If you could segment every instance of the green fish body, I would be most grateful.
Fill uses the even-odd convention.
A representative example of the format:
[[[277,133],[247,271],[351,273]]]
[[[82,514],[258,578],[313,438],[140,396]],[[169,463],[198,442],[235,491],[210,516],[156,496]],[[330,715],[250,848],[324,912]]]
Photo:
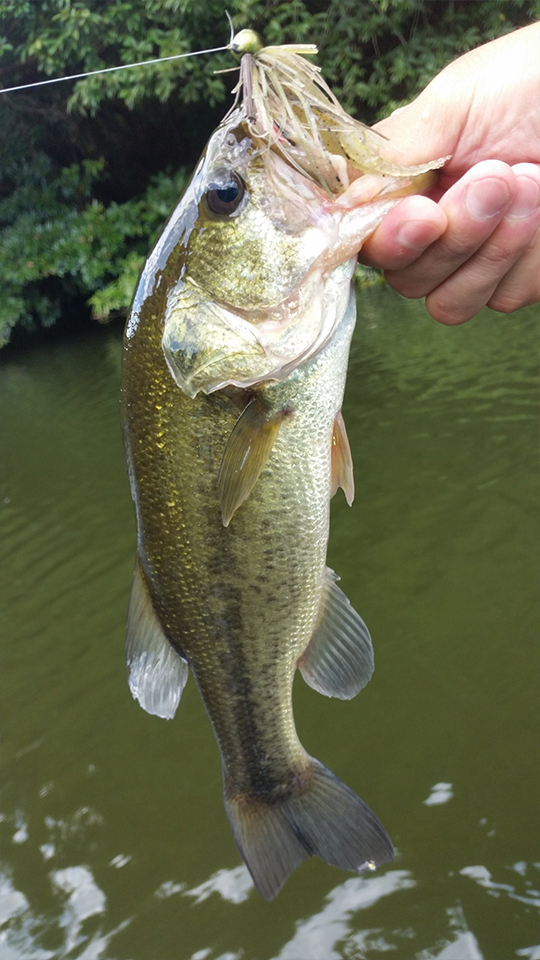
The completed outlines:
[[[122,393],[122,415],[126,455],[138,525],[137,559],[128,615],[127,659],[130,690],[145,709],[162,717],[174,716],[190,666],[213,727],[222,757],[225,805],[235,840],[261,894],[272,900],[294,868],[313,853],[344,869],[371,869],[392,859],[393,847],[382,825],[355,794],[302,748],[294,726],[291,685],[297,665],[310,685],[326,695],[351,698],[367,683],[374,668],[370,634],[326,567],[330,499],[339,484],[353,500],[352,463],[340,412],[355,311],[351,282],[357,249],[397,199],[403,180],[364,176],[335,201],[278,153],[257,143],[238,108],[213,135],[191,183],[146,264],[125,335]]]

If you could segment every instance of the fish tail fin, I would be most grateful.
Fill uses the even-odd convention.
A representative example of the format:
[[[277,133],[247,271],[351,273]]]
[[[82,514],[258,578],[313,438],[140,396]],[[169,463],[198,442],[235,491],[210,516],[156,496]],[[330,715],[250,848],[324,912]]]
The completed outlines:
[[[297,777],[297,782],[288,794],[270,802],[259,798],[234,795],[225,788],[225,806],[236,844],[250,872],[257,889],[266,900],[273,900],[293,870],[311,855],[317,855],[326,862],[342,869],[358,872],[375,868],[392,860],[394,856],[392,843],[378,819],[356,794],[320,762],[311,759],[309,768]]]

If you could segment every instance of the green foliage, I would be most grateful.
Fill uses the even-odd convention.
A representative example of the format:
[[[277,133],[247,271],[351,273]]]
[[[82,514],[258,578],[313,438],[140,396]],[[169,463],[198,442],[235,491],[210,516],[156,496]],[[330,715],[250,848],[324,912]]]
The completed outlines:
[[[13,325],[52,324],[71,299],[84,297],[98,320],[127,311],[139,271],[152,242],[172,209],[202,148],[228,105],[236,74],[214,74],[233,65],[229,53],[224,52],[128,69],[72,82],[6,95],[0,102],[0,285],[0,339],[6,340]],[[323,73],[349,111],[369,123],[414,97],[445,64],[476,45],[540,17],[540,0],[343,0],[161,0],[39,0],[0,0],[0,80],[4,87],[223,45],[230,39],[225,10],[231,12],[236,30],[248,26],[260,31],[267,43],[318,42]]]
[[[185,169],[172,176],[162,173],[153,177],[142,195],[120,204],[114,201],[106,205],[92,195],[95,183],[103,174],[104,160],[86,160],[61,169],[55,174],[50,158],[39,152],[34,158],[21,164],[16,162],[5,168],[5,179],[10,178],[12,190],[0,203],[0,220],[4,225],[0,238],[0,274],[2,278],[2,297],[0,301],[0,333],[6,340],[9,329],[19,322],[30,328],[36,319],[45,327],[56,321],[67,296],[93,292],[88,301],[97,319],[106,320],[112,314],[125,311],[131,300],[135,284],[149,246],[176,203],[187,180]],[[62,283],[50,284],[52,278],[58,278]]]

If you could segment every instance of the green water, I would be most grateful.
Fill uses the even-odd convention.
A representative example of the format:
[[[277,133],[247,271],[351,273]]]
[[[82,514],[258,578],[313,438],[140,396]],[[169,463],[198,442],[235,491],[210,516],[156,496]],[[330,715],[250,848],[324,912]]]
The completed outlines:
[[[329,561],[375,637],[376,672],[368,688],[349,704],[324,699],[296,680],[295,714],[302,742],[364,798],[384,822],[397,848],[396,862],[367,879],[345,874],[313,858],[296,870],[275,902],[267,905],[253,889],[234,846],[222,806],[220,758],[194,684],[190,681],[174,722],[147,716],[130,697],[123,662],[124,621],[134,553],[134,520],[123,463],[118,422],[120,331],[100,328],[92,335],[6,357],[0,374],[1,463],[1,812],[0,957],[4,960],[63,958],[136,960],[372,960],[388,955],[399,960],[540,960],[540,848],[538,843],[537,714],[538,656],[538,423],[537,306],[507,318],[489,312],[461,328],[442,328],[428,317],[422,305],[403,302],[389,290],[363,293],[344,410],[354,456],[358,497],[350,511],[340,492],[334,503]]]

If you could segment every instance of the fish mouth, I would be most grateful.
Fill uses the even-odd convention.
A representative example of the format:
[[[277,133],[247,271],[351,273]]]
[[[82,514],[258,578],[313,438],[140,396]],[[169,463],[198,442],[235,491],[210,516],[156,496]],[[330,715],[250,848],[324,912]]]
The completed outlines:
[[[175,302],[167,313],[162,341],[162,347],[170,372],[180,388],[193,399],[199,392],[211,393],[228,384],[239,386],[264,378],[274,364],[258,341],[254,327],[233,313],[213,302],[200,299],[195,304],[192,297],[191,302],[186,308],[181,302]]]
[[[177,384],[193,400],[200,392],[209,394],[230,385],[241,387],[246,387],[256,382],[260,382],[267,378],[263,373],[255,375],[251,380],[237,376],[233,379],[233,371],[238,371],[246,364],[246,352],[228,352],[214,353],[205,359],[203,355],[199,354],[188,356],[180,349],[176,351],[170,351],[164,347],[165,357],[170,371]]]
[[[282,303],[267,311],[265,320],[258,316],[250,321],[244,310],[238,312],[205,297],[202,289],[187,281],[170,294],[166,311],[162,347],[170,372],[180,388],[193,399],[199,392],[209,394],[228,386],[248,388],[263,382],[283,380],[296,368],[318,354],[329,341],[347,309],[350,279],[355,265],[355,260],[338,266],[326,277],[318,270],[310,271],[296,290]]]

